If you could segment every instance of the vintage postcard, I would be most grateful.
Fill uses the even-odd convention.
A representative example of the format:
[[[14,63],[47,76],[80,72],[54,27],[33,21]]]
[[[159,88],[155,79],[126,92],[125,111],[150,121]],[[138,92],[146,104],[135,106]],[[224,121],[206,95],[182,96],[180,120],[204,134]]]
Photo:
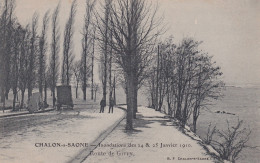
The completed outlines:
[[[260,2],[255,0],[57,0],[0,0],[0,163],[126,163],[130,162],[141,163],[227,163],[258,163],[260,159],[260,37]]]

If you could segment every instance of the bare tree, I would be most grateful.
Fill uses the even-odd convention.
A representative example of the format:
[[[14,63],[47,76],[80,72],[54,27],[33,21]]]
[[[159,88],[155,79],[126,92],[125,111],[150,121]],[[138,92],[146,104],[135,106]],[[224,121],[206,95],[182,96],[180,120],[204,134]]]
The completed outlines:
[[[112,77],[112,65],[113,67],[112,59],[113,55],[112,57],[112,48],[113,47],[109,46],[109,54],[108,52],[109,56],[108,56],[109,58],[108,63],[108,67],[109,79],[108,77],[109,81],[108,79],[109,89],[109,107],[112,99],[113,93]],[[109,41],[112,41],[112,33],[110,30]]]
[[[170,117],[174,116],[175,110],[175,105],[176,103],[174,99],[175,93],[175,83],[174,79],[176,78],[174,72],[176,64],[175,55],[175,53],[176,45],[172,43],[172,37],[171,37],[167,40],[166,41],[166,45],[164,51],[164,55],[165,55],[163,63],[164,65],[164,70],[163,68],[164,73],[165,83],[166,90],[165,91],[167,104],[168,106],[168,115],[172,116]]]
[[[138,84],[141,80],[138,78],[142,76],[145,69],[149,63],[149,57],[154,45],[154,41],[157,37],[158,33],[154,31],[158,25],[155,16],[157,9],[153,10],[152,5],[148,5],[145,1],[141,0],[118,0],[111,5],[109,17],[111,25],[109,25],[107,29],[112,32],[112,37],[111,41],[102,40],[104,44],[108,44],[112,47],[114,54],[115,60],[123,71],[126,83],[127,93],[127,119],[126,130],[133,130],[132,121],[134,114],[134,108],[137,107],[137,96]],[[101,30],[105,27],[101,24],[106,24],[106,18],[99,17],[100,21],[98,22],[98,26],[101,36],[106,38],[106,37],[109,32],[105,32],[108,30]]]
[[[235,126],[231,127],[229,123],[229,121],[227,121],[227,131],[219,131],[218,129],[217,134],[218,134],[220,139],[216,141],[214,140],[213,139],[212,144],[220,155],[221,158],[227,160],[231,161],[233,163],[239,158],[239,155],[243,149],[248,148],[258,148],[256,147],[252,147],[247,145],[247,143],[250,137],[251,131],[252,130],[243,127],[243,121],[238,119],[238,123]]]
[[[52,15],[52,35],[51,52],[50,62],[50,66],[51,84],[50,82],[51,88],[53,99],[53,106],[55,106],[56,99],[55,96],[55,91],[56,85],[58,78],[59,72],[58,74],[59,60],[60,42],[60,34],[59,29],[60,31],[58,24],[58,18],[59,14],[60,4],[58,4],[54,11]]]
[[[194,75],[194,92],[193,117],[193,129],[195,133],[196,131],[196,126],[197,120],[200,114],[200,109],[206,107],[211,104],[211,99],[215,99],[216,101],[219,97],[223,97],[222,96],[221,92],[224,87],[224,84],[219,78],[222,74],[221,70],[220,72],[220,67],[214,65],[216,63],[211,61],[212,57],[210,57],[206,54],[202,54],[196,58],[196,65],[197,69]]]
[[[76,0],[74,0],[71,5],[70,14],[69,18],[65,26],[64,35],[63,52],[63,56],[62,73],[62,84],[64,84],[69,85],[70,83],[71,72],[70,71],[74,57],[74,55],[72,51],[72,42],[74,30],[73,23],[74,25],[76,10]]]
[[[83,96],[83,100],[86,100],[86,94],[87,82],[88,66],[87,59],[88,55],[91,45],[91,28],[92,20],[91,20],[94,8],[95,2],[97,1],[93,0],[86,0],[86,7],[85,11],[86,11],[84,19],[83,35],[82,44],[83,51],[82,54],[82,66],[83,64],[82,71],[82,86]]]
[[[18,90],[19,72],[19,60],[21,48],[21,44],[22,40],[21,38],[22,33],[22,29],[20,25],[16,26],[18,27],[13,26],[13,30],[14,30],[11,36],[9,36],[13,38],[13,46],[12,50],[13,52],[11,58],[11,65],[10,63],[11,69],[11,76],[10,81],[13,92],[13,110],[16,110],[16,99],[18,91],[17,88]]]
[[[216,129],[216,124],[212,129],[211,124],[211,122],[208,127],[206,138],[204,141],[207,145],[210,145],[212,143],[213,137],[215,134],[217,130]]]
[[[30,52],[30,35],[29,26],[28,24],[25,28],[24,30],[23,28],[21,39],[22,39],[21,46],[21,52],[19,60],[19,88],[21,92],[21,96],[20,109],[22,109],[24,105],[24,97],[25,91],[27,87],[27,73],[29,66],[28,60]]]
[[[96,14],[97,24],[97,28],[99,33],[99,37],[98,39],[100,42],[101,54],[100,58],[101,66],[101,71],[102,79],[101,77],[103,96],[102,100],[103,99],[105,100],[105,104],[106,104],[107,86],[107,80],[108,66],[109,60],[108,62],[109,56],[109,22],[110,24],[109,20],[112,0],[105,0],[105,5],[101,6],[103,7],[103,16],[102,16],[97,13]]]
[[[91,100],[95,99],[94,98],[94,63],[95,49],[95,42],[96,28],[94,27],[93,31],[94,30],[93,34],[92,45],[92,56],[91,61],[92,59],[91,66]]]
[[[43,84],[45,89],[47,85],[46,76],[46,60],[47,42],[47,34],[49,19],[49,11],[47,11],[44,16],[42,22],[42,29],[39,44],[39,53],[38,60],[39,64],[38,75],[39,75],[38,80],[39,91],[42,97],[43,97]],[[46,94],[47,92],[45,90],[45,96],[44,100],[46,103]]]
[[[32,18],[31,31],[30,53],[29,60],[29,66],[27,74],[28,81],[27,79],[28,97],[29,100],[32,94],[32,91],[34,87],[36,74],[36,65],[37,49],[37,32],[38,14],[36,13],[35,12]]]
[[[158,45],[158,50],[157,67],[157,86],[156,90],[157,92],[157,96],[156,100],[159,100],[155,103],[157,103],[157,107],[156,109],[157,111],[161,111],[161,110],[164,100],[166,88],[166,78],[165,74],[166,64],[166,57],[167,57],[165,53],[167,49],[168,44],[160,44],[162,45]]]
[[[158,103],[159,95],[157,94],[159,94],[158,90],[159,92],[159,76],[160,72],[159,68],[160,62],[160,55],[159,44],[158,46],[157,59],[156,74],[156,88],[155,103],[155,109],[158,110]]]

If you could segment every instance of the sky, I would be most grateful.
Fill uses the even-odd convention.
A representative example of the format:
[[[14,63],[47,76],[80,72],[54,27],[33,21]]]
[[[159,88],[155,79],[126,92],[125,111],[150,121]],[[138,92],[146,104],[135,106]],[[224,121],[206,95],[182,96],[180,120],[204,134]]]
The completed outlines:
[[[200,48],[200,49],[212,56],[219,66],[224,74],[222,79],[229,85],[235,85],[239,86],[248,85],[260,85],[260,2],[257,0],[150,0],[154,5],[158,3],[159,9],[157,13],[158,17],[163,17],[163,21],[162,25],[167,27],[167,32],[162,36],[162,39],[172,35],[175,43],[186,37],[191,37],[199,41],[204,41]],[[41,19],[43,14],[48,10],[53,11],[59,0],[16,0],[16,14],[20,23],[24,25],[30,22],[32,15],[36,10],[39,14],[39,31],[41,27]],[[77,0],[78,8],[75,25],[74,46],[74,53],[79,59],[81,52],[81,45],[80,41],[82,36],[81,33],[83,25],[84,5],[86,0]],[[63,27],[68,18],[70,5],[72,0],[60,0],[61,6],[60,17],[60,26]],[[61,29],[61,34],[63,34],[63,29]],[[98,70],[96,66],[96,73]]]

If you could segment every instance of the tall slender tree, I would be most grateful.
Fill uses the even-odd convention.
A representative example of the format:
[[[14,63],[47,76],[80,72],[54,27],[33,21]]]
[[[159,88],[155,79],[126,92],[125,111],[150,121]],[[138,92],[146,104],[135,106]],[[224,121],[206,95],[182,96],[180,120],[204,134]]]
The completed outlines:
[[[105,4],[102,6],[104,11],[102,14],[104,15],[98,14],[96,12],[97,24],[99,34],[99,38],[98,39],[100,42],[101,53],[100,57],[101,67],[100,65],[101,71],[101,76],[102,88],[102,92],[103,96],[102,99],[105,100],[105,104],[106,104],[107,88],[108,69],[109,57],[109,34],[110,36],[109,28],[110,10],[112,2],[112,0],[105,0]]]
[[[10,65],[11,69],[11,74],[10,81],[13,92],[13,110],[16,110],[16,99],[18,91],[17,88],[18,90],[19,72],[19,60],[21,48],[21,40],[22,28],[19,24],[18,26],[13,26],[13,31],[11,36],[9,36],[13,38],[13,47]]]
[[[21,92],[21,98],[20,107],[20,111],[23,108],[24,104],[24,99],[25,91],[27,87],[27,81],[28,61],[29,56],[30,52],[30,36],[29,23],[22,32],[21,40],[22,38],[21,47],[21,52],[19,60],[19,88]]]
[[[49,11],[47,11],[44,16],[42,22],[42,28],[39,45],[39,55],[38,60],[39,64],[38,75],[38,81],[39,91],[41,95],[42,98],[43,96],[43,86],[45,87],[47,83],[46,82],[46,59],[47,45],[47,34],[49,19]],[[46,97],[45,100],[44,100],[46,103]],[[46,96],[46,94],[44,95]]]
[[[91,100],[95,99],[94,98],[94,63],[95,49],[95,41],[96,29],[94,26],[93,30],[94,30],[93,34],[92,45],[92,56],[91,60],[92,58],[91,67]]]
[[[54,107],[56,102],[55,91],[56,85],[58,78],[59,73],[58,69],[59,65],[59,60],[60,42],[60,29],[58,23],[58,18],[60,9],[60,5],[59,3],[53,12],[52,15],[52,38],[51,49],[50,66],[50,70],[51,84],[50,82],[53,99],[53,105]]]
[[[31,26],[31,30],[30,51],[29,62],[29,66],[27,74],[28,81],[27,79],[28,97],[29,100],[32,95],[32,91],[35,83],[36,75],[36,65],[37,49],[37,32],[38,24],[37,26],[38,20],[38,14],[36,13],[35,12],[32,18]]]
[[[113,47],[109,46],[109,68],[108,66],[109,70],[109,82],[108,80],[109,86],[109,106],[111,101],[111,100],[113,96],[113,87],[112,83],[113,85],[112,80],[112,64],[113,66],[112,59],[112,48]],[[109,38],[110,43],[112,40],[112,31],[110,31]]]
[[[91,19],[93,14],[94,8],[96,1],[97,0],[86,0],[86,6],[85,10],[86,12],[84,18],[83,36],[82,43],[83,52],[82,53],[82,86],[83,96],[83,100],[86,100],[86,93],[88,73],[88,65],[87,60],[89,53],[89,52],[91,45],[91,31],[92,19]]]
[[[72,50],[73,46],[73,44],[72,39],[73,41],[74,26],[76,10],[76,0],[74,0],[71,5],[69,18],[65,26],[64,34],[63,51],[63,55],[62,74],[62,83],[68,85],[70,84],[71,73],[72,63],[75,56],[74,55]]]

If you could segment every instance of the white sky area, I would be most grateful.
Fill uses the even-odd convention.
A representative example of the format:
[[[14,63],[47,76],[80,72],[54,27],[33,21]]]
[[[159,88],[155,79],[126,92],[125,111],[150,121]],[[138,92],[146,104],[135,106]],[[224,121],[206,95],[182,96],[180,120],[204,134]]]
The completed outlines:
[[[215,56],[213,58],[222,69],[224,81],[229,85],[242,85],[255,84],[260,85],[260,11],[260,3],[256,0],[152,0],[155,5],[158,1],[159,7],[158,16],[164,16],[164,24],[161,24],[168,27],[168,31],[161,37],[166,37],[172,35],[174,38],[174,42],[177,43],[184,37],[192,37],[199,41],[204,41],[200,48],[210,55]],[[24,25],[30,22],[32,15],[36,11],[40,14],[39,21],[39,31],[41,28],[41,19],[45,11],[49,9],[52,11],[56,6],[58,4],[59,0],[16,0],[16,14],[20,23]],[[82,37],[80,33],[82,31],[85,0],[78,0],[77,2],[78,6],[75,25],[74,46],[74,52],[78,59],[81,54],[81,44],[80,42]],[[71,0],[60,0],[61,3],[60,19],[61,35],[63,35],[63,29],[69,15],[69,11]],[[62,55],[62,50],[61,48],[60,59]],[[61,37],[61,47],[63,42]],[[96,67],[96,71],[98,74],[98,70]],[[98,79],[98,75],[96,75],[96,79]]]

